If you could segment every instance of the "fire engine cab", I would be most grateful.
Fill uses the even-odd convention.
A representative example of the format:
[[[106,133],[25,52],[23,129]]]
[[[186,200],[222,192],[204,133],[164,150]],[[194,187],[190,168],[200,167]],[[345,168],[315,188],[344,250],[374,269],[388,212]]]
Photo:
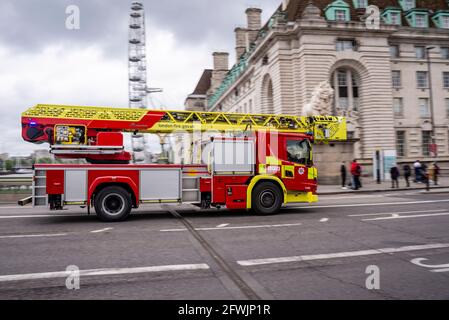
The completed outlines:
[[[283,204],[303,202],[309,203],[317,201],[317,170],[313,163],[312,144],[346,140],[346,118],[331,116],[314,116],[306,117],[287,115],[242,114],[218,112],[184,111],[170,111],[51,105],[37,105],[22,113],[22,135],[24,140],[34,143],[49,143],[51,153],[60,158],[81,158],[87,160],[87,164],[36,164],[34,168],[33,193],[29,200],[18,202],[23,205],[30,201],[35,206],[48,206],[54,211],[69,205],[77,205],[95,208],[96,215],[103,221],[120,221],[126,219],[133,208],[145,203],[192,203],[204,208],[225,206],[232,210],[250,210],[258,214],[275,214]],[[208,154],[203,164],[180,165],[176,164],[151,164],[139,165],[131,163],[131,155],[124,149],[123,132],[130,132],[134,134],[161,133],[190,134],[196,130],[202,132],[214,131],[216,134],[209,134],[202,154]]]

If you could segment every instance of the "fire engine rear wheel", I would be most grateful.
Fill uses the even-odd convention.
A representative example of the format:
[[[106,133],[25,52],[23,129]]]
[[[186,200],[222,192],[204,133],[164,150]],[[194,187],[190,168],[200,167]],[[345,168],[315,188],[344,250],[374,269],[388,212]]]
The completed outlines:
[[[281,207],[283,201],[282,200],[283,195],[279,187],[274,184],[270,182],[261,182],[255,186],[252,192],[252,209],[256,214],[263,215],[268,215],[277,213]]]
[[[132,205],[132,201],[129,192],[122,188],[114,186],[110,186],[103,189],[99,192],[95,198],[94,204],[96,213],[99,218],[103,221],[108,222],[112,222],[121,221],[126,219],[130,213]]]

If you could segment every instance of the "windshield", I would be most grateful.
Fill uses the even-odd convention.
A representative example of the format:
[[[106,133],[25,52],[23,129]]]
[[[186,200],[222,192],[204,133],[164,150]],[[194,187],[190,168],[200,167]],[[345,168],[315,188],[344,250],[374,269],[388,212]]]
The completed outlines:
[[[287,151],[288,161],[294,162],[300,164],[307,165],[311,164],[310,153],[311,149],[309,141],[306,139],[302,140],[287,140]]]

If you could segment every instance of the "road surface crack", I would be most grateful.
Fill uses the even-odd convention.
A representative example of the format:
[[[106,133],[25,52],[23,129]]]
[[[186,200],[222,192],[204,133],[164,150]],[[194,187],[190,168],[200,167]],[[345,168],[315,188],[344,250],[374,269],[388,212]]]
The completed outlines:
[[[215,262],[222,270],[227,276],[239,289],[249,300],[261,300],[261,298],[242,278],[212,246],[201,235],[191,224],[188,220],[181,216],[177,211],[167,207],[167,210],[184,225],[189,232],[200,244]]]

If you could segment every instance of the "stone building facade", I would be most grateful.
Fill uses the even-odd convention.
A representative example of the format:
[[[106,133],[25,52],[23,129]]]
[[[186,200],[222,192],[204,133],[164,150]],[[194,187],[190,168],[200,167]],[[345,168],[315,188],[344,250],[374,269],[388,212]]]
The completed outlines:
[[[416,160],[433,161],[432,145],[437,144],[438,161],[449,161],[449,2],[444,0],[431,1],[425,0],[317,0],[313,1],[285,0],[265,25],[261,25],[261,9],[247,8],[247,28],[235,28],[237,62],[228,71],[227,53],[214,53],[214,69],[209,72],[210,87],[202,88],[203,110],[251,113],[270,113],[301,114],[303,106],[310,100],[313,91],[322,81],[329,81],[335,91],[333,113],[348,117],[348,130],[353,152],[347,156],[360,159],[369,170],[375,152],[381,150],[396,150],[399,162],[411,162]],[[380,25],[376,28],[369,27],[367,20],[377,15],[368,16],[366,8],[371,5],[379,7]],[[191,105],[195,95],[191,94],[186,101],[186,107],[193,109]],[[323,169],[334,174],[338,164]]]

